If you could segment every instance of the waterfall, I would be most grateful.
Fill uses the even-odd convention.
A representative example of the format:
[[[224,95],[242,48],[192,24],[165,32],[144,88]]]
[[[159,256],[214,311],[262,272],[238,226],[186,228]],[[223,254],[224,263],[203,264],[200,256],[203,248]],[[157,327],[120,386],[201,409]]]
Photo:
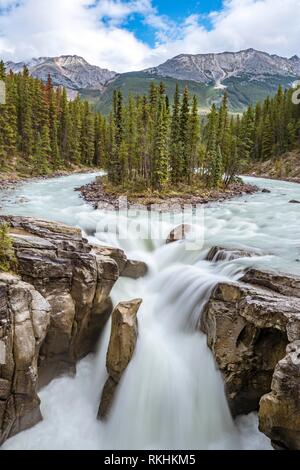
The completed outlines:
[[[291,198],[300,199],[300,187],[291,183],[258,181],[272,190],[272,196],[260,193],[220,204],[213,204],[206,209],[204,245],[190,251],[185,241],[166,245],[165,241],[169,232],[181,221],[179,214],[171,220],[165,215],[161,221],[161,238],[147,239],[149,216],[144,212],[135,215],[141,236],[137,238],[129,231],[129,236],[120,236],[128,230],[127,215],[94,211],[73,192],[73,188],[89,181],[93,176],[81,175],[27,184],[4,195],[4,212],[50,218],[81,227],[89,236],[90,242],[118,246],[125,250],[130,258],[145,261],[149,267],[149,275],[136,281],[123,278],[118,281],[112,292],[113,303],[138,297],[144,298],[138,315],[139,333],[135,354],[119,385],[109,419],[105,424],[96,420],[102,387],[107,377],[105,361],[110,332],[110,323],[105,328],[96,355],[85,358],[78,366],[76,378],[63,377],[54,381],[40,393],[44,422],[16,436],[4,444],[3,449],[269,449],[269,440],[258,432],[256,415],[233,421],[227,405],[223,382],[199,325],[201,315],[213,288],[221,281],[238,280],[248,266],[268,266],[293,272],[299,272],[299,264],[296,260],[300,255],[299,207],[287,204]],[[209,248],[216,245],[244,249],[259,248],[266,256],[214,262],[205,261]],[[200,231],[201,224],[197,225],[191,213],[184,222],[193,224]],[[118,215],[118,231],[103,229],[113,226]],[[18,203],[25,196],[27,203]],[[289,226],[288,234],[283,226]]]

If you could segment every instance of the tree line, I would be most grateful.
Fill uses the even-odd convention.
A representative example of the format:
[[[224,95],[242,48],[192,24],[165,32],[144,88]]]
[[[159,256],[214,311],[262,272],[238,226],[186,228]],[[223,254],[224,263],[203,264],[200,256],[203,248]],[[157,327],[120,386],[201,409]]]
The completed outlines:
[[[181,96],[177,85],[172,106],[171,107],[162,82],[159,86],[152,82],[148,96],[129,98],[128,104],[124,105],[121,92],[115,92],[113,111],[110,117],[108,159],[109,163],[108,174],[110,182],[115,185],[138,182],[149,188],[160,189],[168,185],[172,187],[201,183],[209,187],[217,187],[230,184],[238,173],[246,168],[251,162],[262,161],[278,157],[288,151],[300,146],[300,106],[294,104],[292,98],[293,90],[285,90],[280,86],[274,98],[268,98],[262,103],[249,107],[242,115],[229,113],[228,94],[225,92],[219,109],[214,103],[208,115],[201,118],[199,114],[199,106],[196,96],[190,97],[187,87]]]
[[[6,103],[0,105],[0,163],[2,167],[9,166],[18,156],[25,167],[31,167],[32,171],[41,174],[67,167],[72,164],[76,165],[95,166],[100,165],[100,148],[103,141],[102,130],[102,116],[93,112],[89,104],[78,97],[73,101],[68,100],[66,89],[54,88],[50,75],[47,84],[30,76],[27,66],[22,73],[15,74],[11,72],[6,73],[4,63],[0,61],[0,79],[6,82]]]
[[[72,165],[96,166],[107,170],[109,182],[115,187],[158,190],[198,185],[209,187],[218,187],[229,184],[239,172],[251,162],[268,160],[300,145],[300,106],[292,103],[292,90],[284,90],[280,86],[275,96],[248,108],[243,115],[234,115],[230,113],[227,93],[225,92],[220,106],[213,105],[208,115],[200,116],[198,98],[189,94],[188,87],[180,94],[178,84],[171,104],[163,84],[151,83],[148,94],[144,96],[130,96],[125,103],[121,91],[115,91],[112,110],[108,117],[94,112],[89,104],[78,97],[74,101],[69,100],[65,89],[53,87],[50,75],[46,83],[31,77],[27,68],[20,74],[6,73],[3,61],[0,65],[0,79],[6,82],[7,99],[5,105],[0,105],[0,165],[7,164],[18,156],[40,174]]]

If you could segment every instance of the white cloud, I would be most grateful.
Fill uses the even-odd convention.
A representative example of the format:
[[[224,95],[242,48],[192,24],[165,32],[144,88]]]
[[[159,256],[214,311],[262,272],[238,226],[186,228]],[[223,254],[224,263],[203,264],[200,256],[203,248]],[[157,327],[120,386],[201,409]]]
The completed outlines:
[[[226,50],[238,50],[251,47],[287,56],[300,52],[299,40],[300,34],[300,0],[225,0],[221,12],[211,12],[209,17],[211,24],[210,29],[203,25],[201,16],[198,12],[186,18],[182,24],[176,24],[168,18],[159,14],[152,4],[152,0],[23,0],[0,0],[0,11],[6,11],[0,18],[0,55],[6,59],[21,60],[39,56],[54,56],[64,54],[78,54],[86,58],[89,62],[118,71],[137,70],[160,63],[173,56],[182,53],[220,52]],[[142,16],[147,27],[152,27],[156,34],[156,43],[153,48],[141,41],[125,27],[125,20],[137,13]]]
[[[140,2],[133,1],[124,3],[120,1],[101,0],[91,8],[91,0],[23,0],[23,4],[13,10],[8,14],[0,16],[0,53],[6,58],[21,60],[39,56],[54,56],[64,54],[77,54],[83,56],[92,63],[120,71],[138,68],[149,52],[148,46],[137,40],[133,34],[116,24],[132,13],[137,12],[145,14],[152,4],[147,0]],[[109,24],[104,24],[100,19],[107,16],[113,21]]]

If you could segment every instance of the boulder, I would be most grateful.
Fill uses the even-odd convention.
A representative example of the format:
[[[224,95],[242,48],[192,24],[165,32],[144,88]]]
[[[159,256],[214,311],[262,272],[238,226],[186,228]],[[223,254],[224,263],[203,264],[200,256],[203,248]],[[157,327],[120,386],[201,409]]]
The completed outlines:
[[[141,298],[128,302],[122,302],[113,310],[112,319],[111,335],[107,355],[107,360],[106,365],[109,376],[104,386],[102,393],[98,416],[99,419],[105,419],[108,415],[113,402],[114,396],[118,385],[133,356],[137,342],[138,332],[138,326],[137,315],[142,302]]]
[[[93,248],[93,253],[98,254],[96,255],[106,256],[111,258],[117,263],[119,270],[121,274],[124,270],[126,266],[127,262],[127,257],[124,251],[121,249],[115,247],[111,247],[94,245]]]
[[[126,277],[137,280],[138,279],[145,276],[148,272],[148,268],[147,264],[141,261],[132,260],[128,260],[128,259],[124,251],[118,248],[114,247],[105,247],[93,246],[93,253],[103,256],[107,256],[114,260],[118,264],[119,272],[121,277]]]
[[[256,250],[247,251],[239,249],[231,248],[227,248],[215,246],[210,249],[208,254],[206,258],[207,261],[215,262],[226,261],[232,261],[241,258],[248,258],[256,256],[261,256],[261,252],[255,251]]]
[[[182,224],[174,228],[170,233],[167,238],[166,243],[167,244],[173,243],[178,241],[186,239],[187,235],[191,232],[192,228],[190,225],[186,224]]]
[[[256,269],[249,269],[246,273],[241,280],[242,282],[266,288],[283,295],[289,297],[296,297],[300,298],[300,277],[283,274],[278,274],[274,272],[268,271],[263,271]]]
[[[146,276],[148,272],[148,267],[146,263],[141,261],[129,260],[128,260],[124,269],[121,274],[122,277],[127,277],[135,280]]]
[[[202,316],[201,323],[202,330],[207,334],[209,346],[212,350],[225,381],[225,386],[229,404],[233,415],[246,414],[259,408],[259,402],[262,396],[270,392],[273,375],[278,362],[284,358],[287,345],[300,338],[300,302],[297,288],[300,278],[295,276],[276,275],[266,272],[251,271],[244,276],[244,281],[255,281],[254,285],[234,282],[221,283],[216,286]]]
[[[103,328],[112,311],[112,305],[109,297],[112,288],[119,276],[119,268],[115,260],[107,253],[94,252],[88,242],[83,238],[80,230],[60,223],[36,219],[20,217],[0,217],[10,225],[10,232],[13,239],[18,266],[19,274],[24,281],[30,284],[47,300],[51,307],[51,320],[46,338],[42,345],[39,357],[39,387],[44,386],[54,378],[64,374],[74,374],[76,370],[76,362],[88,354],[94,351]]]
[[[287,349],[287,354],[276,366],[272,382],[272,391],[268,394],[262,397],[260,404],[259,417],[259,425],[261,432],[265,433],[272,441],[275,448],[300,450],[300,339],[290,344]]]
[[[42,418],[40,410],[40,401],[37,394],[38,384],[38,361],[40,348],[46,336],[50,322],[50,305],[33,286],[21,281],[18,277],[12,275],[0,274],[0,445],[8,438],[38,423]]]

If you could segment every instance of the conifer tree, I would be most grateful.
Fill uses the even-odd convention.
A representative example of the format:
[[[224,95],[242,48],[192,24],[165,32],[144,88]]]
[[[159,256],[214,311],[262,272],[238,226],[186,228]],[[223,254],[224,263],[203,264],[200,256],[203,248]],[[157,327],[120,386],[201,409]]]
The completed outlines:
[[[119,185],[121,183],[120,168],[118,151],[118,147],[116,143],[116,126],[114,113],[111,113],[109,117],[109,137],[108,152],[109,156],[108,161],[108,177],[110,182],[115,185]]]
[[[189,183],[193,178],[197,170],[198,172],[198,164],[200,136],[200,121],[198,111],[198,101],[196,95],[193,98],[192,108],[190,117],[188,141],[189,143],[188,151],[190,164],[189,173]]]
[[[141,101],[138,109],[137,124],[138,153],[139,159],[139,177],[144,180],[145,187],[149,187],[151,183],[150,173],[151,171],[151,161],[149,153],[148,129],[149,127],[149,112],[148,101],[146,96],[144,96]]]
[[[0,63],[0,80],[5,81],[6,77],[6,70],[5,65],[3,60],[1,60]]]
[[[181,163],[181,155],[180,132],[180,99],[179,86],[177,82],[174,97],[173,111],[171,125],[170,150],[170,155],[171,179],[172,183],[176,184],[180,181]]]
[[[138,171],[139,165],[137,149],[137,109],[136,104],[132,96],[130,94],[128,102],[128,111],[126,117],[126,136],[128,155],[128,165],[122,157],[123,165],[125,162],[124,170],[124,174],[128,173],[130,179],[134,176],[136,176],[136,171]],[[122,152],[124,155],[124,147]],[[125,170],[125,166],[128,168]]]
[[[162,189],[168,180],[168,115],[166,107],[166,103],[163,96],[160,103],[158,114],[156,135],[155,144],[155,148],[153,170],[152,185],[154,189]]]
[[[50,134],[51,156],[51,164],[53,169],[57,169],[61,165],[59,142],[58,143],[59,129],[59,121],[58,114],[57,97],[53,87],[48,90],[49,102],[49,126]],[[49,85],[49,80],[48,83]]]
[[[211,156],[212,158],[212,173],[211,177],[212,185],[214,188],[218,188],[220,185],[222,181],[223,170],[222,163],[222,156],[220,146],[218,146],[216,150],[212,152]]]
[[[268,114],[264,121],[264,127],[262,135],[262,156],[263,160],[268,160],[272,157],[273,153],[273,143],[274,145],[273,136],[273,131],[270,118]]]
[[[69,136],[71,124],[70,123],[70,117],[68,101],[66,89],[64,89],[60,98],[60,105],[59,128],[59,140],[60,154],[63,162],[68,161],[69,153]]]
[[[194,96],[191,106],[187,87],[181,100],[178,84],[171,107],[163,83],[157,84],[152,80],[148,96],[130,96],[126,103],[120,91],[114,93],[112,111],[109,119],[94,111],[89,104],[78,97],[74,100],[68,98],[66,89],[54,88],[50,75],[45,83],[31,77],[26,66],[21,74],[6,73],[3,60],[0,64],[0,78],[6,81],[6,105],[0,105],[0,166],[7,167],[20,160],[23,171],[33,171],[37,174],[72,165],[96,165],[108,170],[108,180],[115,186],[123,185],[134,187],[163,190],[167,187],[180,188],[182,184],[220,186],[223,181],[226,186],[245,165],[252,161],[276,158],[288,150],[300,149],[300,106],[292,103],[292,90],[284,90],[280,86],[275,96],[248,108],[243,115],[230,115],[228,97],[225,93],[219,110],[213,103],[210,114],[203,119],[204,123],[200,125],[197,100]]]
[[[49,131],[49,127],[45,125],[42,130],[40,134],[37,135],[36,140],[34,156],[35,170],[40,173],[47,174],[49,170],[49,162],[51,158],[51,149]]]
[[[94,159],[94,151],[95,129],[94,116],[90,109],[88,102],[85,102],[83,108],[82,124],[81,133],[81,154],[83,163],[88,166],[92,166]]]
[[[189,145],[189,130],[190,114],[189,95],[189,91],[187,86],[184,91],[180,115],[180,151],[181,169],[180,176],[182,180],[186,181],[188,177],[189,173],[190,162],[189,161],[190,157],[188,153]]]

